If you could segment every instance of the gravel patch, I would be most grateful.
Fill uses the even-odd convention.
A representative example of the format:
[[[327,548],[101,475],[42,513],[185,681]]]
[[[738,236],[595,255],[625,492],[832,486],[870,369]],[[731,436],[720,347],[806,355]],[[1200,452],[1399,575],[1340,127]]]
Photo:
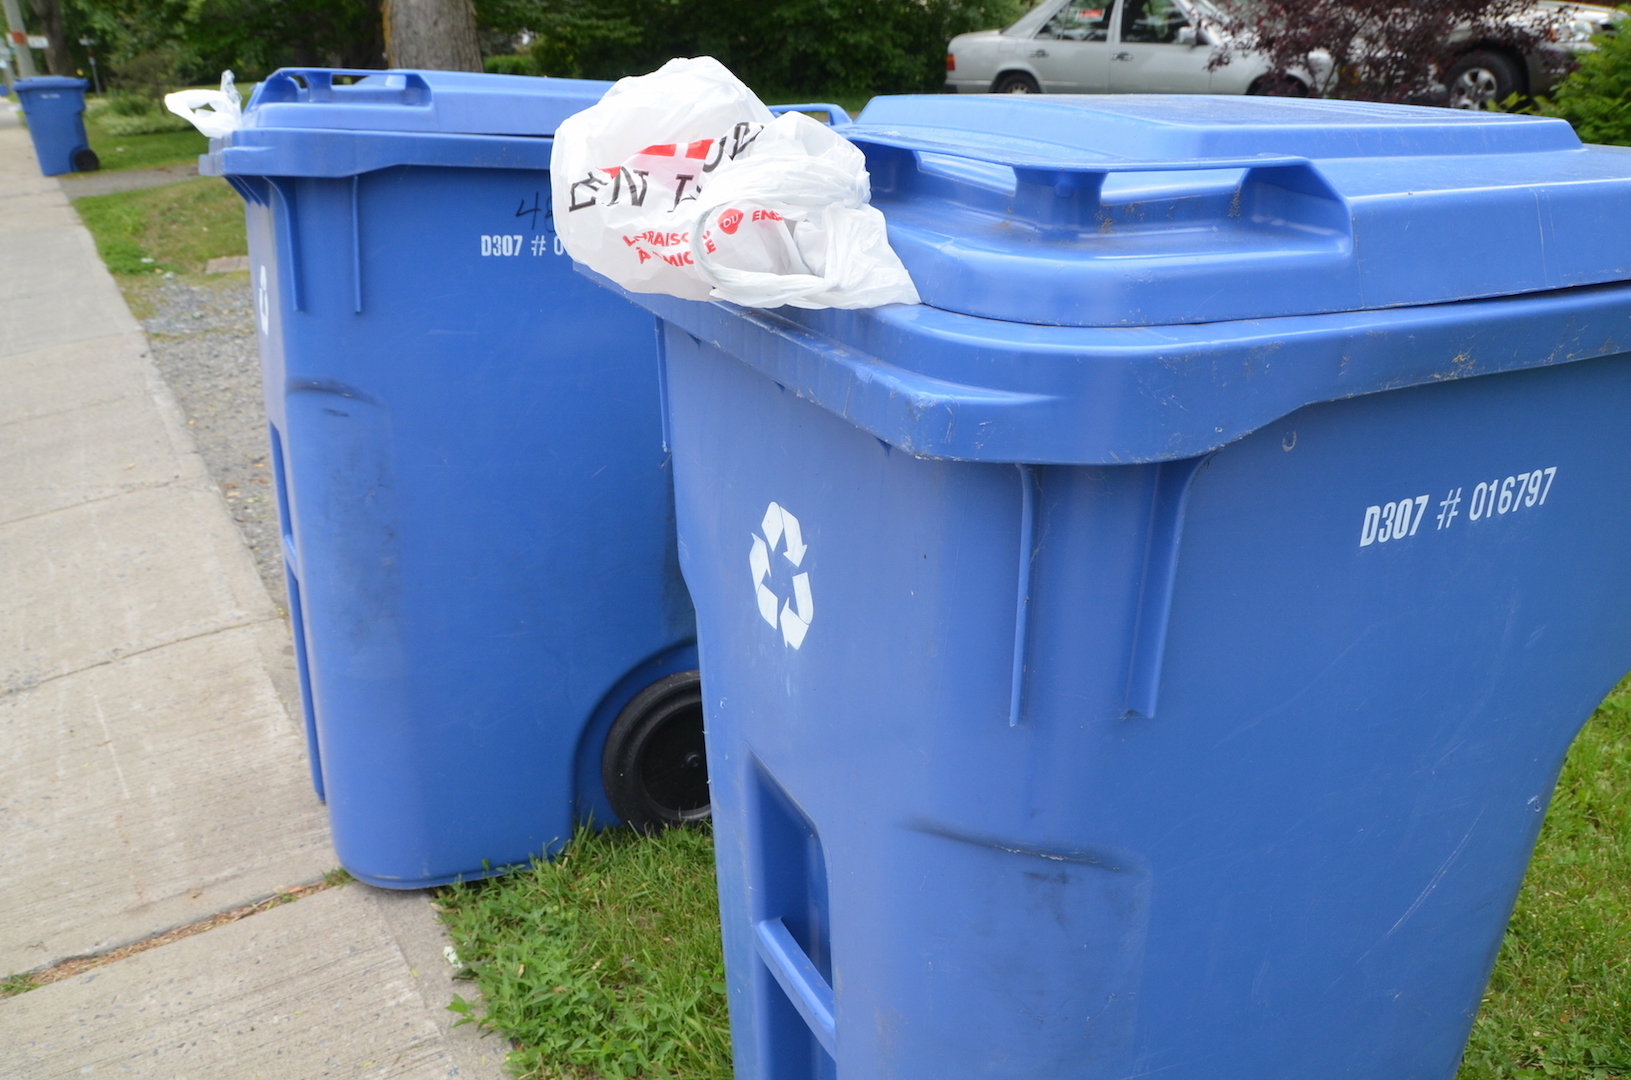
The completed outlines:
[[[212,279],[167,278],[143,284],[140,308],[148,312],[142,323],[158,370],[178,402],[211,477],[220,487],[270,594],[282,610],[288,608],[267,423],[265,414],[252,297],[247,274],[235,272]]]

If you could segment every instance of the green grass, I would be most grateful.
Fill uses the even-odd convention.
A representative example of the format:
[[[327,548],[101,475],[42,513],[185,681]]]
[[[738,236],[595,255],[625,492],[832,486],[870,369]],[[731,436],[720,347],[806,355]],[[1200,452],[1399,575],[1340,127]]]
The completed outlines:
[[[31,975],[24,973],[13,973],[5,976],[0,982],[0,999],[25,993],[35,988],[36,984],[34,979]]]
[[[1457,1080],[1539,1080],[1544,1077],[1614,1080],[1631,1079],[1631,683],[1629,679],[1605,700],[1570,751]]]
[[[103,170],[144,169],[169,164],[191,162],[208,149],[208,140],[196,131],[177,131],[128,136],[112,136],[101,131],[97,126],[87,124],[87,133],[91,149],[97,153]]]
[[[874,95],[869,94],[857,95],[812,95],[792,97],[788,96],[773,96],[765,101],[766,105],[799,104],[814,102],[836,104],[844,108],[853,117],[858,116],[860,112]]]
[[[97,101],[88,106],[85,118],[86,130],[91,149],[99,156],[102,170],[117,170],[149,168],[170,164],[193,161],[208,149],[208,140],[194,129],[135,135],[113,135],[103,125],[117,115]]]
[[[513,875],[444,889],[438,899],[462,965],[483,992],[482,1023],[515,1039],[519,1046],[507,1059],[517,1077],[690,1080],[730,1080],[731,1070],[711,831],[695,827],[669,830],[649,839],[623,829],[597,834],[581,830],[556,860]],[[472,1019],[477,1013],[461,997],[451,1007]]]
[[[221,179],[203,178],[136,191],[78,198],[73,205],[92,234],[106,266],[116,275],[135,276],[166,272],[202,273],[209,258],[247,253],[243,206],[237,194]]]

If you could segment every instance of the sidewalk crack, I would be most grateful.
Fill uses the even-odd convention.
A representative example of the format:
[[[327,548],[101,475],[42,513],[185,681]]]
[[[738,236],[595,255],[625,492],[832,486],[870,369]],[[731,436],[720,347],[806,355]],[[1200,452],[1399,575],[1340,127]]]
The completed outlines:
[[[8,685],[0,688],[0,702],[19,694],[34,690],[60,680],[173,646],[225,632],[271,623],[284,621],[282,614],[274,614],[269,616],[244,620],[191,634],[132,651],[74,669],[40,678],[18,685]]]
[[[0,529],[55,514],[142,492],[166,489],[182,483],[184,478],[179,472],[169,480],[146,482],[118,491],[85,499],[79,502],[40,511],[15,518],[0,520]],[[197,484],[197,490],[209,491],[210,487],[205,484]]]
[[[150,937],[99,952],[66,959],[44,968],[28,972],[9,974],[0,980],[0,1001],[158,947],[178,941],[335,887],[341,887],[353,880],[345,870],[337,868],[325,873],[321,878],[289,888],[278,888],[270,895],[240,906],[161,932]]]

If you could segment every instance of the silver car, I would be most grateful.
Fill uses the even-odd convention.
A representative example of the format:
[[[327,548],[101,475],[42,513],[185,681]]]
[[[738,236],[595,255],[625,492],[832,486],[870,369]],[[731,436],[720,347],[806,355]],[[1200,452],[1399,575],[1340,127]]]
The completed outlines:
[[[963,34],[948,44],[946,93],[1122,93],[1307,94],[1329,71],[1296,71],[1276,79],[1261,58],[1237,49],[1228,63],[1211,69],[1212,55],[1225,41],[1216,9],[1206,0],[1045,0],[1006,29]],[[1444,76],[1443,104],[1478,109],[1487,101],[1548,90],[1556,62],[1543,55],[1523,56],[1499,45],[1465,38],[1458,42],[1459,60]],[[1546,51],[1588,49],[1590,34],[1604,30],[1617,15],[1610,8],[1542,0],[1534,10],[1549,17],[1562,13],[1563,36]]]
[[[1006,29],[963,34],[948,44],[946,92],[972,93],[1162,93],[1221,94],[1266,93],[1277,88],[1266,78],[1266,64],[1250,55],[1236,55],[1230,63],[1209,71],[1214,46],[1221,43],[1215,30],[1206,27],[1208,12],[1187,0],[1105,0],[1101,4],[1079,0],[1046,0]]]

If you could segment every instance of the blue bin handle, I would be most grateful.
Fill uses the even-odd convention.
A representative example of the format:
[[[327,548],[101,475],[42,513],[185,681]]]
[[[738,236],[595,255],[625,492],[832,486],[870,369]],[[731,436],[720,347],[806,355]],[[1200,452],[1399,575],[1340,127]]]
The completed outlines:
[[[803,104],[773,105],[768,107],[776,117],[789,112],[823,112],[827,115],[829,126],[837,127],[854,123],[850,115],[843,107],[830,103],[807,103]]]
[[[256,91],[253,104],[300,102],[316,103],[349,100],[381,105],[425,106],[432,103],[431,87],[420,74],[412,71],[326,68],[281,68],[267,78]],[[373,79],[367,87],[335,87],[333,81],[337,75]],[[388,85],[396,80],[401,80],[401,86]]]
[[[761,958],[824,1049],[836,1058],[835,1001],[833,990],[779,918],[760,920],[754,924],[756,948]]]
[[[1048,228],[1071,230],[1096,227],[1103,184],[1110,174],[1243,170],[1242,192],[1271,187],[1291,194],[1282,216],[1300,225],[1353,238],[1352,215],[1347,203],[1309,158],[1276,154],[1156,161],[1121,159],[1080,160],[1068,151],[1056,157],[1017,153],[1000,146],[945,142],[857,126],[844,134],[864,152],[874,194],[908,191],[918,185],[923,153],[1009,166],[1016,180],[1011,216]]]

